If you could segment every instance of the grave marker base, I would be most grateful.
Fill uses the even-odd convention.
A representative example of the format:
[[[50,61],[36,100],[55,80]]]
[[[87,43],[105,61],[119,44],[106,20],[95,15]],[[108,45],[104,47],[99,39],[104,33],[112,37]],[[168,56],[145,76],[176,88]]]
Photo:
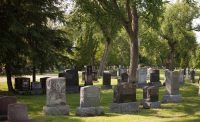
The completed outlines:
[[[76,111],[76,115],[79,116],[97,116],[104,115],[104,111],[102,107],[78,107]]]
[[[180,94],[176,95],[164,95],[163,97],[163,101],[161,102],[166,103],[175,103],[183,101],[182,100],[182,95]]]
[[[69,115],[69,110],[70,110],[68,105],[60,105],[56,106],[45,106],[44,105],[43,110],[45,114],[46,115]]]
[[[130,113],[139,112],[139,106],[140,102],[129,102],[127,103],[112,103],[110,107],[110,111],[116,113],[125,113],[123,114]]]
[[[160,108],[161,106],[161,105],[160,101],[154,102],[150,102],[144,101],[143,104],[143,108],[149,109],[150,108]]]

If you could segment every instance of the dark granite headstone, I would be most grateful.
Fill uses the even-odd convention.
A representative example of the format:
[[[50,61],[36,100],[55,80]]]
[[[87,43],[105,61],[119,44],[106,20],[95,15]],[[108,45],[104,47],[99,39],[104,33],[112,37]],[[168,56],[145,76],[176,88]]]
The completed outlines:
[[[8,106],[10,104],[16,103],[16,97],[12,96],[1,96],[0,99],[0,121],[7,120]]]
[[[159,74],[160,76],[159,70],[154,69],[154,70],[151,71],[150,76],[150,82],[160,82],[160,78]]]
[[[125,83],[118,84],[114,89],[114,95],[113,102],[116,103],[120,103],[135,102],[136,100],[136,84],[134,83],[129,82],[125,82]]]
[[[104,72],[103,75],[103,86],[100,88],[105,89],[111,89],[112,88],[111,83],[111,73],[109,72]]]
[[[97,72],[95,71],[92,72],[92,77],[93,81],[98,81],[97,74]]]
[[[121,76],[121,81],[119,82],[128,82],[128,74],[126,73],[122,73]]]
[[[19,91],[29,91],[30,89],[30,78],[22,77],[17,77],[19,78],[15,78],[15,89]]]
[[[48,78],[51,78],[49,77],[43,77],[39,79],[41,80],[40,81],[43,92],[46,92],[46,82]]]
[[[87,66],[86,67],[85,80],[85,86],[89,85],[93,85],[92,71],[92,67],[93,66],[89,65]]]
[[[8,121],[15,122],[29,122],[28,115],[27,106],[24,104],[9,104],[8,107]]]
[[[192,71],[190,73],[190,79],[192,83],[195,83],[195,72],[193,68]]]
[[[42,94],[43,90],[42,89],[41,83],[39,82],[31,82],[31,94],[36,95]]]
[[[85,71],[82,71],[82,82],[85,82]]]

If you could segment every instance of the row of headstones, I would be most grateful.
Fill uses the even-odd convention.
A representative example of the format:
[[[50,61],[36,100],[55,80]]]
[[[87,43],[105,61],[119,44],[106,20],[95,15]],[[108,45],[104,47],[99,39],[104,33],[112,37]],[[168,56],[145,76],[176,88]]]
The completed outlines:
[[[65,83],[65,78],[51,78],[47,80],[47,95],[46,106],[43,107],[43,110],[46,115],[68,115],[70,110],[69,109],[69,105],[66,105]],[[113,102],[110,107],[111,112],[122,113],[127,113],[138,112],[139,108],[140,102],[137,101],[136,96],[136,90],[137,86],[136,83],[128,82],[124,82],[119,84],[114,88],[114,91]],[[99,88],[95,86],[86,86],[81,88],[80,97],[80,106],[77,108],[76,115],[81,116],[92,116],[105,114],[103,109],[100,105],[100,88]],[[166,78],[166,84],[167,94],[163,96],[163,102],[180,102],[182,99],[182,97],[179,93],[179,82],[180,72],[176,71],[171,72],[173,71],[166,70],[165,74]],[[149,83],[148,86],[144,87],[143,90],[143,99],[142,103],[144,108],[158,108],[162,105],[161,104],[159,100],[159,87],[153,83]]]
[[[1,104],[0,111],[0,121],[3,122],[3,121],[10,122],[29,122],[28,116],[27,107],[26,105],[21,103],[17,103],[16,97],[12,96],[0,96],[0,106]]]

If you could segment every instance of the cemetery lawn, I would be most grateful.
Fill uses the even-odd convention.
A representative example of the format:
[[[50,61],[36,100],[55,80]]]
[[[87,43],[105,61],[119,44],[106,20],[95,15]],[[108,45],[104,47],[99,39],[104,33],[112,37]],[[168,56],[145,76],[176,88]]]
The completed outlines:
[[[31,122],[200,122],[200,97],[196,96],[198,95],[198,85],[197,83],[193,84],[189,83],[187,80],[185,84],[181,86],[180,91],[183,97],[183,101],[180,103],[178,103],[162,104],[160,109],[143,109],[141,105],[140,108],[141,108],[139,113],[129,114],[117,114],[109,112],[109,106],[112,101],[113,94],[113,90],[103,90],[101,93],[101,104],[104,108],[105,110],[105,114],[104,116],[92,117],[79,117],[75,116],[76,107],[80,106],[79,105],[79,94],[67,94],[67,102],[70,106],[71,111],[70,112],[70,116],[44,116],[42,109],[45,104],[45,99],[46,101],[45,95],[33,96],[23,96],[17,95],[17,101],[28,105],[28,109],[29,117],[31,120]],[[5,82],[0,82],[0,94],[6,94],[7,87]],[[142,99],[142,94],[143,94],[141,89],[137,89],[137,100]],[[159,99],[162,100],[162,96],[163,96],[165,92],[165,88],[161,87],[159,91],[160,94]],[[112,85],[116,85],[116,79],[112,79]],[[93,84],[100,87],[102,82],[99,80],[101,82]],[[163,73],[161,76],[161,80],[163,80]],[[197,78],[196,76],[196,80],[197,82]]]

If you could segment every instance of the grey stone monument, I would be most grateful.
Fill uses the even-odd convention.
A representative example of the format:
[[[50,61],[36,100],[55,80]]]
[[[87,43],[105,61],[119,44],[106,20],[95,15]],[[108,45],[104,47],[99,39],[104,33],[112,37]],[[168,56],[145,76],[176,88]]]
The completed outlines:
[[[25,104],[21,104],[18,103],[14,104],[9,104],[8,107],[8,121],[11,122],[30,122],[29,118],[28,117],[28,113],[27,106]]]
[[[80,107],[77,108],[76,113],[77,116],[96,116],[103,115],[104,113],[104,111],[102,107],[100,107],[100,88],[99,88],[95,86],[84,86],[86,87],[81,87],[80,96]]]
[[[143,88],[143,107],[146,108],[160,108],[161,104],[159,100],[159,88],[158,86],[154,86],[150,85]]]
[[[45,115],[68,115],[69,113],[69,107],[70,106],[66,105],[66,83],[65,78],[61,77],[62,78],[51,78],[47,79],[47,83],[46,85],[47,89],[46,96],[46,106],[43,107],[43,112],[44,110]]]
[[[179,82],[180,84],[184,84],[184,70],[180,70]]]
[[[137,75],[138,87],[141,88],[145,86],[146,84],[147,86],[147,81],[146,83],[147,79],[147,69],[145,68],[139,68],[137,71]]]
[[[31,82],[31,94],[34,95],[39,95],[43,93],[41,82]]]
[[[139,110],[139,102],[136,101],[136,84],[131,82],[123,82],[125,83],[121,83],[117,85],[114,89],[113,104],[112,102],[110,106],[110,110],[111,112],[120,113],[129,113],[138,112]]]
[[[180,73],[179,71],[175,71],[165,70],[166,83],[164,84],[166,84],[166,88],[167,92],[166,95],[163,96],[163,101],[164,103],[173,102],[180,102],[182,100],[182,96],[183,95],[179,94],[179,85],[180,85],[179,81]]]

